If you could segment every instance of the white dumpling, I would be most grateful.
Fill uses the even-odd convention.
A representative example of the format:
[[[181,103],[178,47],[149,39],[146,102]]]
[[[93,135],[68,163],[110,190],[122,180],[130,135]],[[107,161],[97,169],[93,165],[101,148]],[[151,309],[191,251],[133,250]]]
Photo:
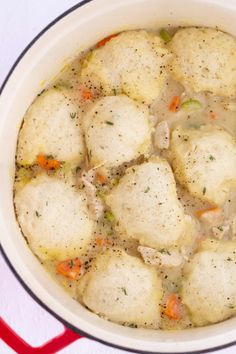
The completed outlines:
[[[203,242],[200,250],[186,265],[184,269],[184,275],[182,289],[182,301],[189,309],[193,323],[199,326],[218,322],[226,319],[236,314],[236,242],[226,241],[218,241],[208,240]]]
[[[198,129],[186,129],[179,126],[173,131],[171,141],[171,147],[173,158],[173,164],[176,176],[180,182],[188,189],[190,193],[198,197],[211,203],[219,205],[223,204],[229,195],[231,189],[236,188],[236,141],[232,136],[221,127],[207,125],[202,126]]]
[[[79,164],[84,157],[84,146],[81,128],[77,117],[78,108],[71,99],[69,90],[52,88],[39,95],[33,103],[25,115],[23,125],[19,135],[17,151],[17,162],[21,165],[27,165],[35,163],[39,154],[52,155],[55,159],[73,164]]]
[[[42,259],[63,259],[77,257],[84,251],[91,241],[94,225],[90,218],[87,206],[87,200],[83,191],[78,191],[69,184],[62,180],[42,175],[32,180],[21,189],[16,192],[15,199],[16,212],[19,223],[24,235],[33,251]]]
[[[190,217],[184,214],[184,210],[177,197],[175,180],[171,169],[167,161],[156,157],[145,163],[128,168],[125,174],[120,180],[118,185],[112,189],[110,193],[106,198],[106,202],[111,209],[121,229],[130,237],[139,240],[141,245],[157,248],[174,247],[185,243],[192,231],[192,222]]]
[[[216,95],[220,95],[228,97],[236,97],[236,39],[228,34],[222,32],[216,29],[204,28],[186,28],[177,31],[171,42],[171,49],[173,53],[173,59],[171,67],[171,71],[175,79],[181,83],[186,87],[198,92],[203,91],[208,91]]]
[[[98,255],[91,267],[81,280],[79,286],[82,290],[82,301],[92,311],[112,321],[132,326],[142,327],[157,328],[160,320],[160,304],[162,296],[162,284],[160,279],[154,269],[144,264],[140,259],[129,255],[122,250],[118,249],[112,249],[102,254]]]
[[[93,50],[91,54],[83,64],[82,75],[83,80],[89,85],[102,90],[103,94],[108,95],[114,94],[114,92],[126,94],[132,98],[138,100],[147,104],[151,104],[159,95],[166,81],[167,73],[166,66],[170,58],[170,53],[165,47],[163,41],[157,35],[143,31],[130,31],[121,33],[106,43],[103,47]]]
[[[151,127],[149,121],[149,115],[146,107],[137,103],[124,95],[119,96],[112,96],[101,98],[90,107],[83,119],[83,123],[85,136],[90,162],[92,166],[96,166],[101,165],[105,168],[117,167],[123,163],[137,158],[141,155],[150,152],[151,144]]]

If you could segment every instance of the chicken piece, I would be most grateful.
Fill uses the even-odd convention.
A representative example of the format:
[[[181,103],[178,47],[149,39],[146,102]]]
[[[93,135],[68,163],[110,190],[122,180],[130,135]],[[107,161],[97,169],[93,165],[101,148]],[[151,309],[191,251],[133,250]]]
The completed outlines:
[[[221,240],[222,239],[229,234],[230,230],[230,226],[228,225],[219,225],[221,226],[213,227],[212,230],[213,236],[217,239]]]
[[[170,140],[170,130],[167,121],[160,121],[162,122],[158,123],[155,129],[155,137],[154,135],[155,142],[155,146],[160,149],[167,149],[169,148]]]
[[[168,251],[164,249],[163,249],[159,251],[155,249],[147,247],[141,246],[139,246],[138,249],[145,263],[148,264],[162,268],[162,267],[167,268],[177,267],[181,265],[183,261],[183,258],[179,252],[174,250]]]
[[[95,220],[97,220],[103,215],[104,209],[104,204],[101,199],[97,195],[97,190],[91,180],[91,176],[93,172],[91,170],[87,172],[84,171],[81,176],[81,180],[84,186],[86,194],[88,198],[89,204],[95,218]],[[95,170],[94,173],[95,175]]]

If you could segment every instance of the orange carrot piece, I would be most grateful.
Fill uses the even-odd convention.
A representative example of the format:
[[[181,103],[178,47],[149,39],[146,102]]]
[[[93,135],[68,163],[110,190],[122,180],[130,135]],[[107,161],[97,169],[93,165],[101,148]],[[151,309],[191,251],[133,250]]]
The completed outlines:
[[[217,117],[216,113],[212,111],[210,111],[209,115],[210,113],[210,118],[213,120],[215,120]]]
[[[75,280],[79,278],[81,276],[82,272],[82,265],[81,261],[77,258],[73,259],[68,259],[57,264],[56,269],[57,273],[58,273],[73,280]]]
[[[174,96],[171,101],[169,107],[169,111],[174,112],[176,112],[178,110],[180,103],[180,96]]]
[[[209,208],[201,210],[196,211],[196,215],[199,219],[200,218],[207,214],[208,213],[219,213],[221,212],[221,208],[217,207],[212,207],[210,208]]]
[[[119,34],[113,34],[103,39],[96,44],[96,48],[98,48],[102,47],[109,41],[113,38],[117,36]]]
[[[82,99],[87,100],[91,100],[93,97],[93,95],[91,91],[87,90],[83,90],[81,94],[82,98]]]
[[[105,246],[106,244],[106,240],[102,238],[99,238],[99,237],[95,239],[95,242],[97,246],[102,247],[100,246]]]
[[[166,304],[166,306],[164,310],[164,314],[171,319],[176,320],[180,320],[182,316],[181,315],[181,302],[177,294],[171,294],[168,298]]]
[[[42,169],[49,170],[55,170],[59,168],[60,168],[61,165],[59,161],[54,159],[48,158],[45,155],[41,154],[37,156],[37,160],[38,164]]]
[[[104,177],[102,174],[96,173],[96,176],[97,180],[100,184],[104,184],[106,181],[105,175]]]

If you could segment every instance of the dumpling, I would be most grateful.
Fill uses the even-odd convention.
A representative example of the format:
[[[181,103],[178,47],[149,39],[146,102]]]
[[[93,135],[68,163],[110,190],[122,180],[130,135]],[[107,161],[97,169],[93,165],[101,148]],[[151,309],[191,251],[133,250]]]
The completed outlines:
[[[80,163],[84,157],[84,146],[81,128],[77,117],[78,107],[72,101],[69,90],[61,89],[51,88],[37,98],[27,112],[24,118],[24,122],[19,134],[17,153],[17,162],[21,165],[27,165],[35,163],[39,154],[52,155],[56,160],[67,162],[75,165]]]
[[[219,205],[223,204],[227,198],[231,189],[236,187],[236,141],[230,134],[220,127],[207,125],[203,125],[198,129],[186,129],[179,126],[173,131],[171,141],[171,149],[173,157],[173,165],[176,177],[189,191],[192,194],[211,203]]]
[[[123,163],[135,159],[141,155],[150,152],[151,144],[151,127],[149,121],[149,115],[146,107],[138,104],[126,96],[122,95],[120,96],[111,96],[102,98],[95,102],[85,115],[83,119],[83,124],[85,136],[90,162],[92,166],[96,166],[101,165],[105,168],[117,167]]]
[[[79,284],[79,292],[82,292],[82,302],[92,311],[112,321],[132,326],[153,328],[157,328],[160,320],[160,304],[162,296],[162,284],[160,279],[154,269],[144,264],[140,259],[129,255],[120,249],[111,249],[102,254],[98,255],[90,270],[84,275]]]
[[[190,217],[184,214],[184,210],[177,197],[175,180],[171,169],[167,161],[156,157],[143,164],[134,166],[126,170],[125,174],[120,180],[118,185],[112,189],[110,193],[105,199],[119,225],[119,228],[123,229],[128,237],[139,240],[140,244],[148,247],[160,249],[167,247],[177,246],[187,242],[188,237],[192,230],[192,222]]]
[[[203,242],[200,250],[184,268],[184,275],[182,289],[182,301],[189,309],[193,323],[199,326],[218,322],[226,319],[236,314],[236,242],[226,241],[218,241],[208,240]]]
[[[31,248],[42,260],[49,259],[63,259],[77,257],[84,251],[91,241],[94,227],[93,221],[90,219],[86,197],[83,191],[77,191],[69,184],[61,180],[43,175],[41,175],[32,180],[21,189],[16,192],[15,199],[16,214],[21,228]]]
[[[204,28],[186,28],[177,31],[170,43],[173,54],[173,60],[171,64],[171,71],[174,78],[186,87],[198,92],[203,91],[208,91],[214,94],[229,97],[236,97],[236,39],[228,34],[222,32],[216,29]]]
[[[151,104],[159,95],[166,81],[167,73],[166,66],[170,58],[170,53],[165,47],[162,40],[158,36],[142,30],[140,31],[130,31],[122,33],[113,38],[102,47],[94,50],[88,58],[83,64],[82,75],[83,81],[88,85],[101,89],[104,95],[111,95],[115,92],[119,94],[124,93],[130,97],[146,104]]]

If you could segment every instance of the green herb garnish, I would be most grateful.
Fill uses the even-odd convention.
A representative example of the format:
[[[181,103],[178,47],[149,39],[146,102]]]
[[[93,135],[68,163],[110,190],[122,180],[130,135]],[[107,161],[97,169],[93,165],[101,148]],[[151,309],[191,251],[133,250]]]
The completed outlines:
[[[204,196],[206,193],[206,187],[204,187],[202,192]]]
[[[70,260],[68,264],[69,268],[71,269],[74,265],[74,264],[73,260]]]
[[[114,123],[110,121],[106,121],[104,122],[108,125],[114,125]]]
[[[160,31],[160,35],[163,40],[167,43],[171,41],[172,39],[172,35],[165,29],[161,29]]]
[[[77,113],[75,112],[74,112],[70,113],[70,115],[71,119],[75,119],[77,115]]]
[[[148,186],[144,191],[144,193],[148,193],[150,191],[150,187]]]
[[[112,222],[116,219],[115,218],[112,212],[107,210],[106,212],[105,210],[104,216],[108,221]]]
[[[127,292],[125,287],[121,287],[122,292],[126,295],[127,295]]]
[[[215,160],[215,157],[212,155],[210,155],[209,158],[211,161]]]
[[[161,249],[159,252],[163,254],[171,255],[171,253],[166,249]]]
[[[40,214],[39,213],[36,209],[35,213],[37,217],[40,217],[42,215]]]
[[[128,325],[130,328],[137,328],[137,325],[132,323]]]

